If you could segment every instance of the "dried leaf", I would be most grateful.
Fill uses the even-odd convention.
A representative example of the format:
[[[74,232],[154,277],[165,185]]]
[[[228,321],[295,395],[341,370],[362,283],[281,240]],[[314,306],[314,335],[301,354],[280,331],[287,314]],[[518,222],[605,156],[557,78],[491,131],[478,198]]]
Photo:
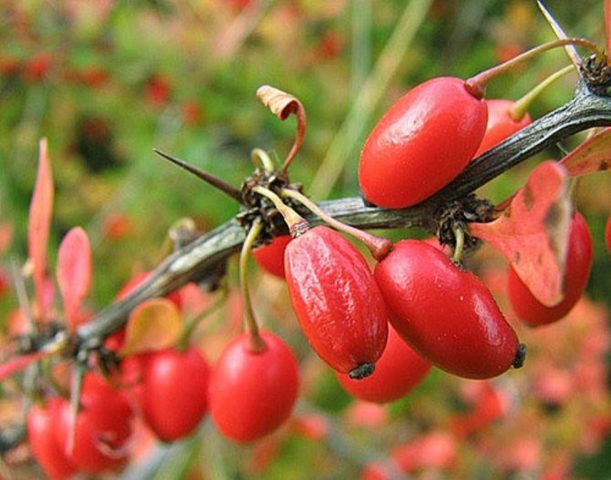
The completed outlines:
[[[571,177],[581,176],[593,173],[609,170],[611,167],[611,128],[605,128],[604,130],[585,141],[561,160],[559,163],[565,167]]]
[[[270,109],[272,113],[276,115],[279,119],[283,121],[291,114],[297,114],[298,110],[303,110],[303,107],[300,101],[295,97],[279,89],[266,85],[259,87],[256,93],[257,97],[264,105]]]
[[[5,363],[0,366],[0,382],[2,382],[12,375],[23,370],[33,363],[50,354],[49,352],[40,351],[10,359]]]
[[[49,234],[54,194],[52,173],[47,151],[47,141],[43,138],[40,142],[39,162],[36,182],[30,206],[28,232],[28,250],[33,270],[33,278],[38,314],[41,320],[45,320],[46,314],[45,309],[42,303],[46,266],[46,251]]]
[[[502,253],[512,265],[517,274],[541,303],[548,306],[555,305],[563,299],[562,282],[568,244],[568,235],[571,212],[571,204],[568,195],[568,176],[566,170],[556,162],[548,161],[541,164],[533,171],[526,184],[514,197],[510,205],[499,218],[489,223],[474,223],[469,226],[469,233],[488,242]]]
[[[75,328],[79,322],[80,315],[79,313],[81,304],[89,290],[92,271],[92,263],[90,243],[86,233],[81,227],[75,227],[69,231],[62,241],[58,251],[57,277],[64,304],[64,312],[69,326]]]
[[[119,355],[123,356],[150,351],[161,350],[175,345],[181,336],[183,324],[179,310],[171,301],[164,298],[155,298],[142,303],[132,311],[126,326],[125,341]]]
[[[295,141],[282,167],[282,172],[286,170],[302,145],[305,134],[307,123],[305,110],[301,102],[295,97],[283,91],[267,85],[259,87],[256,93],[257,97],[274,114],[283,122],[291,113],[297,116],[297,129]]]

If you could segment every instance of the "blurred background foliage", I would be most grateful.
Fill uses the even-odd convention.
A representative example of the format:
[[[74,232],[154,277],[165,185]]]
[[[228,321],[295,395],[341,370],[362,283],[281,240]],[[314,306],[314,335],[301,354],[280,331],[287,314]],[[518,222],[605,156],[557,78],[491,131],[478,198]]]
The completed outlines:
[[[276,0],[64,0],[5,0],[0,3],[0,221],[14,228],[10,254],[22,261],[26,256],[27,213],[36,171],[38,138],[47,137],[55,177],[56,193],[50,254],[52,263],[60,239],[71,226],[81,225],[88,231],[94,250],[94,280],[91,307],[104,307],[133,272],[153,267],[160,259],[160,247],[171,224],[180,217],[193,217],[200,229],[207,230],[231,218],[239,210],[234,202],[152,154],[156,147],[195,164],[237,186],[251,171],[250,152],[255,146],[267,150],[280,163],[293,141],[294,119],[281,123],[255,99],[256,88],[266,83],[296,95],[304,104],[310,121],[304,147],[291,168],[292,180],[301,182],[318,199],[358,195],[356,168],[360,146],[383,111],[408,88],[440,74],[467,77],[555,37],[532,0],[447,0]],[[354,478],[355,467],[385,449],[393,438],[408,438],[411,432],[442,424],[457,401],[458,382],[438,372],[411,398],[384,411],[388,429],[374,433],[360,425],[349,435],[359,448],[351,452],[339,437],[326,442],[310,442],[307,435],[283,440],[275,453],[276,461],[257,474],[237,466],[235,449],[218,438],[205,447],[193,442],[164,450],[159,458],[185,458],[184,448],[204,449],[211,478],[313,478],[308,467],[317,468],[317,478]],[[595,301],[610,304],[611,264],[603,243],[604,224],[611,208],[608,174],[584,178],[576,189],[576,203],[589,222],[595,245],[595,263],[588,293]],[[488,96],[516,99],[569,61],[562,50],[546,54],[490,84]],[[552,417],[533,414],[543,429],[565,419],[564,429],[550,440],[556,453],[569,445],[568,467],[587,478],[604,478],[597,469],[609,474],[609,462],[577,460],[586,457],[571,427],[580,428],[578,410]],[[549,2],[551,10],[568,33],[604,44],[601,0],[584,0],[577,2]],[[328,372],[316,376],[307,399],[327,421],[338,422],[351,403]],[[492,445],[476,450],[460,446],[461,470],[447,478],[503,478],[514,470],[496,465]],[[520,186],[537,160],[563,155],[559,147],[538,156],[492,182],[481,193],[498,202]],[[577,81],[574,73],[553,84],[530,109],[534,119],[570,100]],[[518,435],[498,428],[489,441],[502,444],[502,434]],[[288,315],[285,302],[262,308]],[[415,419],[406,430],[405,413],[416,411]],[[220,448],[224,454],[211,460],[208,448]],[[262,285],[282,294],[282,287],[270,281]],[[582,139],[581,135],[561,147],[571,149]],[[15,306],[3,300],[1,313]],[[540,454],[542,466],[554,458]],[[540,436],[532,431],[529,439],[536,443]],[[474,268],[487,269],[476,258]]]

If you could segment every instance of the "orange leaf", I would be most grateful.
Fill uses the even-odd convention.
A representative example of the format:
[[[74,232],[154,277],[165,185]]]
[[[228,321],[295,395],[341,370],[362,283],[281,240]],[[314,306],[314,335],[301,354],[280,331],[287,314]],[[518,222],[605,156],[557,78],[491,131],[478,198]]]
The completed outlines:
[[[173,302],[164,298],[155,298],[144,302],[133,310],[126,325],[125,341],[119,353],[123,356],[168,348],[176,344],[181,336],[183,324],[180,312]]]
[[[42,301],[46,266],[46,251],[49,234],[54,194],[52,173],[49,159],[47,153],[47,142],[44,137],[40,142],[39,161],[36,182],[30,206],[28,232],[28,250],[33,269],[33,278],[38,314],[42,321],[46,317]]]
[[[581,176],[611,169],[611,128],[607,128],[585,141],[561,160],[559,163],[565,167],[571,177]]]
[[[74,328],[79,320],[79,311],[82,301],[88,292],[90,284],[92,268],[91,250],[89,240],[85,231],[78,226],[69,231],[62,241],[58,251],[57,277],[59,286],[63,299],[66,318],[69,325]]]
[[[538,300],[546,306],[556,305],[563,298],[562,283],[568,245],[568,234],[571,212],[571,204],[568,195],[568,176],[566,170],[556,162],[548,161],[541,164],[533,171],[526,184],[515,196],[501,217],[489,223],[474,223],[469,226],[469,233],[489,243],[503,254],[512,265],[518,275]]]

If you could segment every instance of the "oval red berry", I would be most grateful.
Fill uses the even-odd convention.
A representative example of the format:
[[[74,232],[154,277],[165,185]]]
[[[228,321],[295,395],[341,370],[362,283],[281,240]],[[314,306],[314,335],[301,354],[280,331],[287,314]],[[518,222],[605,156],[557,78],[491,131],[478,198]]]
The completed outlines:
[[[420,355],[406,342],[399,335],[394,328],[390,327],[386,348],[377,363],[373,374],[363,379],[351,379],[348,375],[336,374],[340,383],[345,390],[355,397],[369,402],[384,403],[390,402],[404,397],[424,379],[430,370],[432,364]]]
[[[319,226],[309,230],[289,243],[285,253],[286,278],[291,302],[301,327],[312,348],[322,359],[337,371],[365,377],[383,352],[387,339],[387,312],[381,295],[366,261],[359,251],[339,233],[327,227]],[[368,370],[364,373],[354,373],[363,368]]]
[[[361,153],[359,165],[359,183],[365,198],[376,205],[387,208],[402,208],[417,204],[442,188],[457,176],[470,161],[482,140],[487,125],[487,108],[484,101],[476,98],[466,90],[463,79],[449,77],[441,77],[426,82],[412,89],[399,99],[386,113],[370,133]]]
[[[251,339],[248,334],[242,335],[230,343],[223,352],[213,370],[210,383],[210,408],[211,416],[219,431],[229,438],[240,443],[254,441],[274,431],[289,418],[297,397],[298,385],[298,367],[296,358],[290,349],[282,340],[268,332],[260,332],[266,348],[261,352],[254,352],[251,347]]]
[[[495,302],[490,292],[476,276],[455,266],[441,251],[421,241],[415,240],[404,240],[397,243],[391,253],[377,265],[374,274],[391,314],[391,321],[398,333],[422,355],[440,368],[456,375],[468,378],[489,378],[499,375],[513,365],[520,366],[523,359],[523,350],[514,331],[505,319]]]

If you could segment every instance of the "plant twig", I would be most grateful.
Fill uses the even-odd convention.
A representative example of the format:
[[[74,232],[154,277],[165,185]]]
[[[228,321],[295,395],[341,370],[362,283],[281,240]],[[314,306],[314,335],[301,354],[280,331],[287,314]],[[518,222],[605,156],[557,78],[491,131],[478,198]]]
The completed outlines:
[[[599,126],[611,126],[611,98],[599,96],[593,93],[582,83],[571,101],[554,111],[539,119],[471,162],[464,172],[446,187],[432,197],[418,205],[404,209],[390,210],[365,205],[361,198],[347,198],[317,203],[319,207],[329,215],[354,227],[379,229],[420,226],[429,230],[435,230],[434,217],[439,208],[449,202],[467,195],[502,173],[546,148],[552,146],[578,132]],[[239,251],[245,237],[244,229],[233,219],[200,237],[168,257],[154,270],[149,278],[128,296],[102,310],[88,322],[77,329],[76,338],[81,350],[99,347],[103,339],[124,324],[133,308],[146,299],[165,295],[172,291],[213,271],[231,255]],[[0,431],[0,455],[25,440],[25,427],[17,425],[13,428]],[[322,223],[314,214],[306,218],[313,226]]]

